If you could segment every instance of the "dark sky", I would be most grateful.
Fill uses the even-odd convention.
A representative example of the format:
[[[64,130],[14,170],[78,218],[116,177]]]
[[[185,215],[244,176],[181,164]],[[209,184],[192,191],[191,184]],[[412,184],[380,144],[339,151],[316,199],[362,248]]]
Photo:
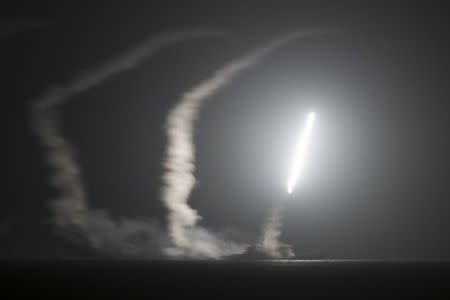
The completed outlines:
[[[295,1],[290,4],[261,1],[236,4],[230,1],[144,1],[127,4],[71,4],[60,2],[32,5],[21,3],[1,11],[0,57],[3,75],[2,96],[7,131],[13,134],[6,144],[12,151],[13,173],[12,197],[3,197],[0,210],[1,257],[20,257],[91,256],[90,252],[52,235],[48,220],[47,200],[55,196],[55,191],[46,186],[48,171],[43,162],[43,153],[31,133],[27,111],[30,104],[46,87],[68,81],[78,74],[131,47],[148,35],[170,30],[201,26],[223,29],[229,33],[226,37],[191,41],[168,48],[142,65],[72,99],[63,109],[65,134],[76,144],[91,206],[106,209],[116,216],[159,219],[163,224],[165,212],[159,197],[161,165],[166,138],[163,125],[166,114],[184,91],[197,84],[226,62],[267,40],[293,30],[309,28],[334,28],[340,32],[296,42],[276,52],[214,96],[205,106],[198,121],[196,134],[198,183],[189,200],[204,218],[202,225],[217,230],[232,229],[255,239],[268,209],[276,202],[285,201],[285,184],[297,132],[305,111],[314,107],[319,117],[311,148],[303,190],[286,203],[283,238],[299,252],[335,258],[450,258],[450,141],[449,32],[448,9],[442,5],[429,6],[423,3],[363,5],[317,3],[313,5]],[[18,30],[11,31],[11,24],[18,24]]]

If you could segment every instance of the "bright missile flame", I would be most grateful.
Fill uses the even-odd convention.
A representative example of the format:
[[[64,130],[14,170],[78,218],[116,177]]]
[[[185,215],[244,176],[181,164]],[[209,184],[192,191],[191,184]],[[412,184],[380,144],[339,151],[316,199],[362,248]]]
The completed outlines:
[[[306,149],[309,142],[314,122],[316,118],[316,114],[314,112],[310,112],[307,116],[306,123],[301,135],[297,153],[287,185],[287,190],[288,194],[291,194],[295,185],[302,173],[305,157]]]

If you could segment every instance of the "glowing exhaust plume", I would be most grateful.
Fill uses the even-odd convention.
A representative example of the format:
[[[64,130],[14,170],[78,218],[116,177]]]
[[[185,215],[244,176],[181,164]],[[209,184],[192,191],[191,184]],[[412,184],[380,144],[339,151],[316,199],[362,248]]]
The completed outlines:
[[[296,158],[295,158],[292,170],[288,182],[287,186],[287,190],[288,194],[292,194],[295,184],[297,183],[298,179],[302,174],[306,151],[310,138],[314,122],[316,118],[316,114],[314,112],[310,112],[307,116],[306,123],[301,136]]]

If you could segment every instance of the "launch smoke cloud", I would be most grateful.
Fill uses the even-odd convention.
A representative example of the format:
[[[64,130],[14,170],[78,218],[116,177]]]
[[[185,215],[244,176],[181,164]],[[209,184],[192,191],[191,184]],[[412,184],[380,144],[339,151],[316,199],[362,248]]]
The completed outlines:
[[[264,251],[265,254],[270,257],[279,259],[284,258],[284,259],[293,257],[294,253],[290,245],[284,243],[280,240],[281,236],[282,220],[282,204],[277,204],[271,209],[267,218],[263,226],[263,230],[260,245]]]

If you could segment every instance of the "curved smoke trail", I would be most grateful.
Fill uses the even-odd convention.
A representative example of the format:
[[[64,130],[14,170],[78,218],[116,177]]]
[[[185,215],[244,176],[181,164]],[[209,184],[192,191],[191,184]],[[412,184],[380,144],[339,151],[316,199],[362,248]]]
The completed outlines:
[[[89,210],[86,193],[83,183],[80,167],[77,161],[74,147],[62,132],[61,122],[58,107],[67,102],[73,97],[107,81],[115,75],[138,66],[161,49],[193,38],[212,37],[222,34],[216,31],[201,29],[196,29],[162,34],[155,37],[150,37],[123,54],[83,74],[67,84],[49,88],[31,104],[31,123],[33,132],[44,149],[47,163],[51,169],[51,185],[55,187],[60,194],[59,198],[50,201],[50,210],[52,214],[52,223],[59,228],[80,231],[87,235],[96,248],[107,247],[111,249],[111,243],[120,248],[124,243],[129,248],[127,241],[132,234],[143,235],[148,241],[155,233],[156,229],[152,226],[148,226],[135,221],[127,221],[115,222],[107,214],[103,212]]]
[[[324,30],[310,30],[310,31],[290,33],[255,49],[246,55],[233,60],[218,70],[209,78],[183,94],[177,105],[170,110],[167,120],[167,132],[168,142],[164,164],[165,171],[163,175],[162,200],[169,211],[168,216],[169,233],[178,254],[196,257],[218,258],[224,255],[243,252],[245,246],[226,242],[196,224],[201,218],[197,212],[188,205],[188,199],[195,182],[194,172],[195,168],[195,148],[193,139],[195,123],[201,108],[205,101],[220,89],[224,87],[243,71],[257,64],[266,56],[277,49],[297,39],[324,33]]]

